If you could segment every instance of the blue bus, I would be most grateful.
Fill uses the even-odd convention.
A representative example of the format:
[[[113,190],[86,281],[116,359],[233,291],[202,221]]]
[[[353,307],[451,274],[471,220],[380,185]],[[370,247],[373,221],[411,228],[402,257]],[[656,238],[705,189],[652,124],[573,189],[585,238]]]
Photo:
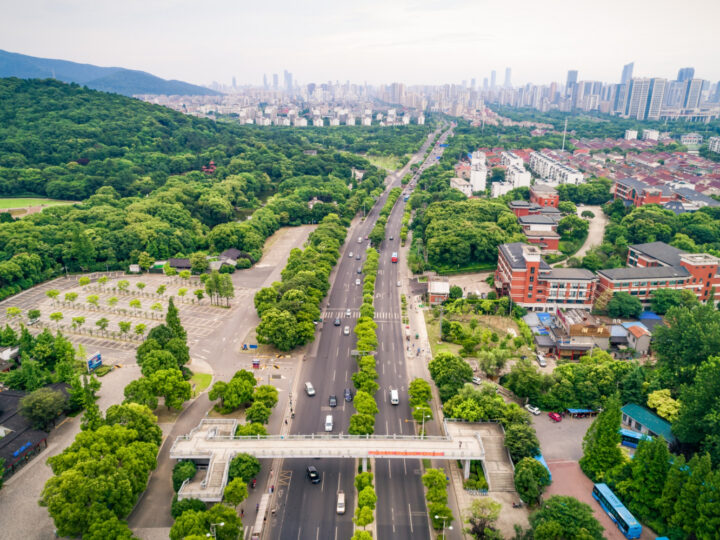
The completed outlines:
[[[597,500],[608,515],[616,524],[625,537],[629,539],[635,539],[640,538],[642,531],[642,526],[627,509],[607,485],[603,483],[596,483],[592,493],[593,498]]]
[[[653,439],[649,435],[637,432],[629,429],[621,428],[619,432],[621,436],[621,444],[628,447],[636,448],[641,440],[647,440],[649,441]]]

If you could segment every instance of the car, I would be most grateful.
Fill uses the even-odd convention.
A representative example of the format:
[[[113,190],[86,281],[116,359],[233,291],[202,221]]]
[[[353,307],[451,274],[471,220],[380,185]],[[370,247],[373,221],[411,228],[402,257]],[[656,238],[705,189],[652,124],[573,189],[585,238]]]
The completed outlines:
[[[343,334],[347,336],[348,335],[350,334],[350,330],[349,326],[345,326],[343,330]]]
[[[389,238],[390,241],[393,241],[394,240],[394,236],[391,235]]]
[[[313,484],[319,484],[321,480],[320,477],[319,473],[316,468],[316,467],[312,465],[307,467],[306,471],[306,475],[309,481]]]
[[[355,285],[357,286],[361,285],[361,281],[359,278],[355,280]]]
[[[352,317],[351,316],[351,310],[348,308],[345,313],[346,318]]]
[[[548,416],[552,421],[557,422],[561,422],[562,418],[561,415],[555,412],[550,412],[549,411]]]
[[[547,363],[544,356],[542,354],[538,353],[536,356],[537,363],[541,366],[539,367],[547,367]]]
[[[361,255],[359,252],[356,256],[356,260],[360,260],[361,259]]]
[[[344,398],[346,402],[352,402],[354,397],[352,392],[350,388],[345,388],[344,391]]]
[[[534,415],[540,415],[541,412],[539,408],[528,403],[528,404],[525,405],[525,409],[529,412]]]
[[[308,396],[314,396],[316,392],[311,382],[307,381],[309,382],[305,382],[305,390]]]
[[[357,274],[362,274],[362,268],[360,267],[358,268],[357,269]]]
[[[353,254],[352,250],[350,253],[349,251],[349,258],[352,258],[354,254]]]
[[[333,394],[332,393],[329,397],[329,406],[332,407],[336,407],[337,405],[337,396]]]
[[[339,326],[341,325],[341,321],[339,317],[334,319],[334,326]]]
[[[475,376],[473,377],[472,378],[472,382],[477,385],[483,384],[481,383],[483,382],[482,379],[479,377]]]
[[[396,286],[399,287],[401,286],[401,281],[397,281],[397,282]]]

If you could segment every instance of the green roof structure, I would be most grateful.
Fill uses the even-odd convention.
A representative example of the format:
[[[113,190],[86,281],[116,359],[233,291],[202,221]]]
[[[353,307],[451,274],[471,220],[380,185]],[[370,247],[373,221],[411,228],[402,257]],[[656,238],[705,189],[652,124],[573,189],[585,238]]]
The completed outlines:
[[[621,411],[625,416],[642,425],[645,429],[653,434],[662,435],[669,444],[674,444],[678,441],[671,431],[671,424],[643,406],[631,403],[622,407]],[[639,431],[634,424],[630,424],[632,429]]]

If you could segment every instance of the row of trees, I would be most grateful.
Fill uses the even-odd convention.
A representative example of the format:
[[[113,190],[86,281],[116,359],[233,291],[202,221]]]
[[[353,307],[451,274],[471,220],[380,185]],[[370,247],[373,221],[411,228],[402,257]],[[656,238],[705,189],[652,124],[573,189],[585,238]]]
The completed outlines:
[[[435,530],[440,530],[450,525],[454,519],[451,509],[448,506],[448,500],[447,491],[448,479],[444,470],[440,469],[428,468],[421,478],[426,490],[427,511],[432,525]]]
[[[363,472],[356,475],[354,482],[358,498],[358,504],[355,510],[353,521],[356,525],[364,529],[374,521],[374,516],[377,500],[377,496],[373,484],[373,474],[370,472]],[[352,540],[362,540],[367,537],[358,537],[354,536]]]
[[[256,330],[258,342],[272,345],[285,352],[314,340],[314,322],[320,319],[319,305],[329,289],[329,276],[340,255],[340,248],[346,236],[346,223],[333,213],[324,218],[318,227],[310,236],[304,250],[296,249],[291,250],[286,267],[282,271],[282,281],[260,290],[255,296],[255,306],[261,321]]]
[[[369,238],[373,246],[378,247],[385,237],[385,229],[388,218],[397,200],[400,196],[403,188],[397,187],[389,191],[387,199],[371,232]]]

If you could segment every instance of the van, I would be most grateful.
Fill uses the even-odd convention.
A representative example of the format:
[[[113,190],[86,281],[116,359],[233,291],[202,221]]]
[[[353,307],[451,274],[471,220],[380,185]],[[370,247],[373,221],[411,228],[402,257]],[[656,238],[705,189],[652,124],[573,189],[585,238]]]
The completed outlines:
[[[537,361],[541,368],[542,367],[547,367],[547,363],[544,356],[540,353],[537,353],[536,358]]]
[[[337,498],[337,503],[336,510],[337,514],[344,514],[346,510],[345,503],[345,495],[343,491],[338,491]]]
[[[333,419],[332,415],[328,415],[326,416],[325,425],[325,431],[330,433],[333,429]]]
[[[391,389],[390,392],[390,401],[392,405],[398,405],[399,403],[399,393],[397,389]]]

